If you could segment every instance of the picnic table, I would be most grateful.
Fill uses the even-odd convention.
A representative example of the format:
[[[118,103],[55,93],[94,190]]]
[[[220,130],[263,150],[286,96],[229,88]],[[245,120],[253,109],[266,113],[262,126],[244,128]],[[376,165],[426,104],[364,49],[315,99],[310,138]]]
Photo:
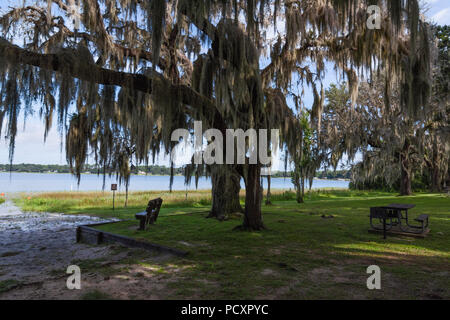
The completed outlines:
[[[386,206],[371,208],[371,216],[370,214],[372,228],[376,230],[381,229],[372,224],[372,220],[377,218],[381,220],[383,225],[382,229],[384,234],[384,238],[386,238],[386,231],[387,231],[397,226],[402,232],[407,233],[419,234],[425,232],[429,224],[428,220],[429,216],[425,214],[421,215],[414,220],[422,224],[419,226],[410,224],[410,222],[408,214],[408,210],[412,209],[416,207],[414,204],[398,204],[394,203]]]
[[[409,226],[408,211],[408,210],[412,209],[416,207],[416,205],[412,204],[397,204],[393,203],[395,204],[390,204],[386,206],[380,207],[388,211],[388,216],[392,218],[394,221],[392,222],[399,224],[401,227],[401,220],[405,220],[407,226]]]

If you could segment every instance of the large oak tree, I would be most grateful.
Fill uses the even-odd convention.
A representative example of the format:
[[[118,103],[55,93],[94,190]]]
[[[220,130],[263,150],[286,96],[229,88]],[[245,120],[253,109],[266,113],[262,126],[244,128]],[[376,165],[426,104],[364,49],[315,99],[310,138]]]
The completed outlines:
[[[45,120],[48,129],[55,114],[61,131],[67,135],[67,157],[78,173],[90,153],[94,153],[97,163],[105,166],[115,158],[117,136],[125,136],[133,147],[136,160],[143,163],[162,150],[171,153],[175,145],[170,138],[175,128],[192,128],[194,119],[202,121],[205,128],[228,129],[281,129],[281,144],[293,151],[296,137],[297,122],[286,97],[293,92],[300,92],[308,83],[313,89],[316,99],[311,113],[320,120],[324,97],[316,89],[324,76],[326,61],[334,63],[337,72],[349,80],[352,101],[356,100],[358,89],[358,73],[370,74],[376,69],[402,84],[402,105],[412,110],[422,107],[429,93],[428,76],[429,72],[426,27],[421,19],[417,0],[364,1],[350,0],[233,0],[229,1],[207,0],[38,0],[22,1],[0,17],[0,54],[1,116],[8,120],[6,129],[12,160],[21,102],[26,114],[34,110],[34,102],[40,102],[39,112]],[[243,177],[246,187],[244,229],[258,230],[264,227],[261,212],[262,193],[260,184],[261,163],[214,167],[212,171],[215,195],[220,204],[228,200],[220,196],[229,184],[220,182],[230,173]],[[382,10],[380,29],[367,28],[367,5],[378,4]]]

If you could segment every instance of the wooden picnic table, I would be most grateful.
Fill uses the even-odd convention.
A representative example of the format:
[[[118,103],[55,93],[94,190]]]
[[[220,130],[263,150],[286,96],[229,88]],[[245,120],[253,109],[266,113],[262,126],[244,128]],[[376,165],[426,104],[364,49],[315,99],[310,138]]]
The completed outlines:
[[[397,204],[393,203],[395,204],[390,204],[384,207],[389,208],[403,210],[408,210],[416,207],[416,205],[412,204]]]
[[[389,211],[390,211],[390,215],[389,213],[390,218],[398,219],[398,223],[401,227],[401,220],[405,220],[407,226],[410,227],[415,227],[410,225],[409,226],[408,211],[408,210],[412,209],[416,207],[416,205],[412,204],[398,204],[394,203],[386,206],[380,207]],[[403,216],[403,212],[405,213]]]
[[[429,217],[426,213],[419,216],[414,220],[420,223],[420,225],[413,225],[409,223],[408,210],[417,207],[413,204],[398,204],[394,203],[384,206],[371,208],[370,221],[371,226],[375,230],[382,230],[385,238],[386,238],[386,232],[390,230],[394,227],[398,227],[401,232],[408,234],[424,234],[429,232],[428,225],[429,227]],[[373,224],[373,219],[380,219],[382,223],[382,229]]]

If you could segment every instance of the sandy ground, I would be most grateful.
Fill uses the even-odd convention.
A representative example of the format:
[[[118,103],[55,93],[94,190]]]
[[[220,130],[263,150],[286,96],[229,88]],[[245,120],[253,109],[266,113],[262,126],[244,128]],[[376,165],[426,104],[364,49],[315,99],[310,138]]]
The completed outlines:
[[[76,227],[80,225],[103,222],[99,219],[85,216],[69,216],[60,214],[38,213],[24,213],[8,199],[4,204],[0,205],[0,299],[78,299],[87,293],[96,290],[107,293],[114,298],[139,298],[156,299],[160,297],[151,294],[164,286],[150,270],[136,270],[143,267],[133,266],[127,266],[127,275],[116,275],[108,277],[94,271],[87,274],[82,271],[82,290],[68,290],[66,284],[69,275],[64,272],[75,261],[101,261],[101,266],[115,267],[120,268],[123,260],[129,258],[135,250],[116,246],[93,246],[82,244],[77,244],[75,240]],[[162,256],[155,256],[148,252],[148,261],[158,262],[172,257]]]

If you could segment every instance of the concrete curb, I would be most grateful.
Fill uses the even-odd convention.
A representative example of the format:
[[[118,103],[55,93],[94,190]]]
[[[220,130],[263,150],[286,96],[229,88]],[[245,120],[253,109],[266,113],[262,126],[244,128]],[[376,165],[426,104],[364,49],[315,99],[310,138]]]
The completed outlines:
[[[163,252],[175,255],[181,257],[187,256],[188,252],[152,243],[145,241],[141,241],[131,238],[98,230],[94,228],[99,226],[117,223],[122,221],[116,221],[118,222],[107,223],[93,224],[81,226],[77,227],[76,233],[76,237],[77,243],[83,243],[94,244],[98,245],[104,243],[120,243],[124,245],[129,247],[147,249],[145,250]]]

